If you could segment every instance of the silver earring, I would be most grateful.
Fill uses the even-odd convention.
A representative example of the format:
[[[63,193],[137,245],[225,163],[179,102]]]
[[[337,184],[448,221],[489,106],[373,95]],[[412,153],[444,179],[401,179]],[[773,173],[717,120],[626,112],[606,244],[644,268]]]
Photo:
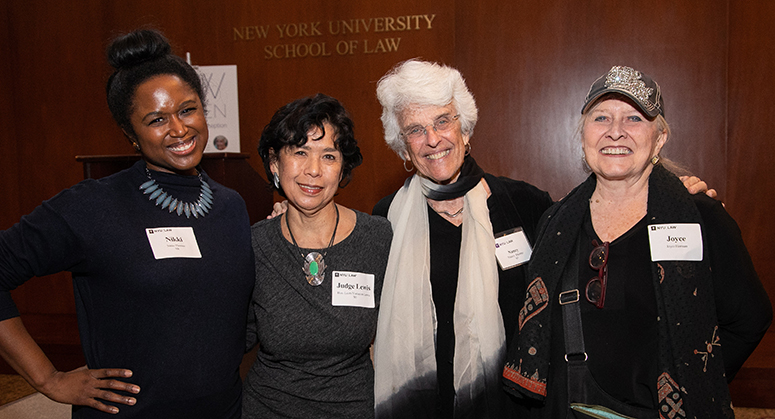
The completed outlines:
[[[470,141],[469,143],[466,143],[465,148],[465,156],[470,155],[472,148]]]
[[[273,182],[274,186],[278,191],[280,188],[279,177],[277,173],[275,171],[273,174]]]
[[[414,168],[414,167],[411,161],[412,160],[404,160],[403,165],[406,172],[410,172],[415,169]],[[407,168],[407,161],[412,166],[411,168]]]

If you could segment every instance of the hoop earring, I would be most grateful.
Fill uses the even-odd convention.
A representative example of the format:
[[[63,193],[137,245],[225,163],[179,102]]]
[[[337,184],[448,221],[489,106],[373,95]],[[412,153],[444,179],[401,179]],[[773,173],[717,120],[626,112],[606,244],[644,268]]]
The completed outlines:
[[[657,165],[659,163],[660,159],[659,155],[656,155],[652,157],[651,161],[652,165]]]
[[[470,155],[472,148],[471,144],[470,142],[465,144],[465,154],[466,156]]]
[[[278,174],[276,173],[277,172],[273,173],[273,182],[275,189],[279,190],[280,189],[279,178]]]
[[[412,160],[404,160],[403,163],[404,168],[406,172],[412,172],[414,169],[414,167],[411,161]],[[407,164],[406,166],[407,161],[409,162],[412,167],[411,168],[407,168]]]

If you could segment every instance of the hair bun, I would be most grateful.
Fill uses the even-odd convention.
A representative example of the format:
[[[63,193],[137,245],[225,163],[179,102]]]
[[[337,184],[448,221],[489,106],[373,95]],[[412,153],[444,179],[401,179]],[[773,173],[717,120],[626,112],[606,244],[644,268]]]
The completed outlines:
[[[131,67],[141,63],[171,54],[171,47],[168,40],[160,33],[154,30],[142,29],[118,37],[112,41],[107,50],[107,59],[110,65],[117,70],[128,67]]]

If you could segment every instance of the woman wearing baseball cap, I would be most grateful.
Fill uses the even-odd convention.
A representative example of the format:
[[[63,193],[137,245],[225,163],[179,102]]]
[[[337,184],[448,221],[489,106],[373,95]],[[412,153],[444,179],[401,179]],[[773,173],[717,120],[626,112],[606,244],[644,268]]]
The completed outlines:
[[[554,418],[575,417],[703,417],[734,417],[727,385],[760,341],[772,320],[772,307],[753,266],[738,227],[720,203],[702,194],[690,195],[660,153],[670,136],[661,89],[650,77],[629,67],[616,66],[593,83],[583,105],[580,132],[585,163],[591,172],[589,178],[544,214],[528,272],[528,292],[503,376],[510,391],[538,402],[534,417]]]

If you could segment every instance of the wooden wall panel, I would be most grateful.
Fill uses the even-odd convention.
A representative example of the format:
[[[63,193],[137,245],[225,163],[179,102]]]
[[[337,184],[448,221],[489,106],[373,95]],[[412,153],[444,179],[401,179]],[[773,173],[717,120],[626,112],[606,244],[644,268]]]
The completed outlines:
[[[481,115],[473,140],[474,154],[486,170],[531,182],[560,198],[585,177],[579,166],[579,144],[573,138],[584,96],[593,80],[614,65],[627,64],[654,77],[663,88],[667,118],[675,134],[663,153],[683,164],[718,190],[732,216],[738,221],[758,272],[771,298],[775,297],[775,265],[771,258],[775,225],[766,212],[774,202],[775,178],[769,168],[775,156],[775,148],[765,127],[772,125],[774,85],[769,82],[770,70],[775,67],[775,54],[764,40],[775,41],[775,10],[772,3],[762,1],[742,2],[715,1],[649,2],[595,0],[579,2],[503,2],[495,5],[484,2],[458,2],[456,28],[456,62],[477,98]],[[775,407],[775,398],[762,388],[774,388],[775,333],[769,333],[733,383],[733,400],[740,406]]]
[[[142,26],[156,27],[168,34],[178,55],[190,52],[194,65],[236,64],[238,68],[242,152],[251,153],[250,163],[262,177],[263,170],[255,149],[260,132],[276,108],[297,97],[323,92],[339,98],[352,113],[365,161],[355,172],[354,181],[336,197],[340,203],[368,212],[376,201],[399,187],[406,176],[399,159],[384,144],[374,90],[378,79],[396,63],[415,56],[460,68],[480,106],[480,119],[473,137],[473,155],[488,172],[529,181],[559,198],[585,177],[580,165],[580,146],[573,136],[583,98],[591,81],[614,65],[630,65],[653,76],[665,91],[666,111],[675,133],[664,153],[687,166],[719,191],[731,214],[738,220],[759,272],[771,296],[775,296],[775,264],[770,256],[775,227],[766,215],[775,191],[775,178],[768,169],[775,152],[767,130],[772,123],[773,84],[768,81],[775,57],[769,45],[775,37],[775,9],[767,0],[740,2],[725,0],[652,1],[600,0],[537,2],[396,0],[390,4],[344,0],[334,2],[291,0],[281,2],[190,0],[116,2],[99,0],[63,3],[52,0],[8,0],[0,5],[0,134],[2,142],[0,187],[5,195],[0,213],[0,229],[5,229],[44,200],[83,179],[76,155],[124,154],[132,151],[108,113],[103,88],[110,71],[104,57],[104,47],[114,35]],[[77,335],[69,274],[33,280],[13,293],[35,338],[52,345],[71,344]],[[345,35],[328,33],[327,21],[407,16],[435,15],[431,28],[376,32],[372,28]],[[328,56],[267,59],[267,47],[304,44],[308,48],[326,43]],[[775,337],[768,333],[767,342],[755,355],[746,375],[757,378],[772,376]],[[280,36],[277,25],[308,23],[308,36]],[[401,38],[397,49],[376,51],[378,41]],[[353,54],[337,54],[335,47],[340,42],[358,44]],[[251,41],[238,38],[250,26],[266,28],[266,37],[254,29]],[[310,29],[316,21],[319,34]]]
[[[67,172],[68,163],[74,167],[69,156],[78,139],[85,131],[78,121],[88,121],[86,107],[81,107],[68,118],[59,117],[70,114],[69,106],[88,93],[88,87],[77,85],[63,97],[51,92],[65,93],[63,86],[73,85],[72,80],[79,80],[74,74],[81,67],[68,65],[73,61],[66,48],[58,54],[31,56],[30,52],[43,53],[34,46],[46,43],[64,28],[47,18],[44,12],[39,20],[21,18],[19,6],[14,3],[4,3],[0,25],[6,42],[0,42],[0,73],[2,100],[0,107],[0,125],[3,132],[0,159],[4,172],[0,182],[4,195],[0,228],[7,228],[18,220],[20,216],[63,188],[80,180],[79,173],[75,171]],[[21,312],[35,317],[29,321],[41,343],[78,343],[78,335],[70,316],[74,315],[73,293],[69,274],[59,274],[40,279],[27,291],[20,288],[12,293]],[[71,130],[74,141],[63,141],[56,133],[66,126]],[[53,17],[64,12],[55,6],[50,12]],[[33,12],[41,12],[40,5],[29,4]]]
[[[580,144],[574,136],[584,98],[592,82],[615,65],[628,65],[652,76],[663,88],[667,117],[675,134],[663,153],[686,165],[724,195],[725,190],[724,163],[726,49],[726,0],[672,2],[665,0],[650,2],[593,0],[574,2],[458,2],[456,33],[456,61],[477,99],[481,113],[473,141],[474,154],[486,170],[527,181],[548,191],[557,200],[585,178],[581,165]]]
[[[11,61],[14,91],[13,122],[17,130],[17,144],[19,148],[20,190],[19,200],[22,213],[28,213],[42,201],[82,179],[82,173],[73,156],[92,149],[90,145],[111,139],[105,129],[110,126],[104,91],[102,42],[104,37],[95,23],[100,21],[95,2],[85,2],[74,8],[64,2],[34,1],[28,2],[12,1],[9,6],[10,34],[14,51]]]
[[[4,68],[8,67],[8,77],[3,79],[3,91],[11,94],[4,103],[11,104],[4,127],[10,127],[14,135],[3,138],[3,150],[12,152],[6,167],[6,156],[1,157],[9,176],[3,176],[2,186],[8,194],[7,204],[3,203],[2,229],[7,228],[46,199],[83,179],[82,171],[74,156],[87,150],[93,153],[114,153],[121,149],[100,147],[114,135],[104,96],[103,49],[104,36],[100,32],[97,2],[85,2],[74,8],[64,3],[37,1],[26,2],[12,1],[4,3],[3,19],[7,19],[1,44],[8,47],[0,59]],[[42,344],[78,344],[78,336],[74,321],[75,310],[71,280],[68,272],[36,279],[12,292],[18,307],[33,336]],[[124,141],[117,141],[116,145],[124,145]]]
[[[12,64],[14,59],[15,45],[12,40],[10,22],[7,3],[3,3],[0,7],[0,36],[8,42],[0,42],[0,146],[2,150],[0,154],[0,165],[3,169],[3,176],[0,176],[0,189],[5,197],[0,203],[3,208],[0,212],[0,229],[5,228],[15,222],[20,211],[18,196],[19,192],[18,187],[20,172],[16,128],[12,112],[14,108],[13,101],[15,90],[12,73]]]
[[[377,201],[400,186],[405,176],[399,160],[384,144],[379,116],[380,109],[375,96],[376,81],[397,62],[416,56],[423,56],[431,60],[452,61],[453,51],[449,46],[454,32],[454,9],[444,2],[418,1],[399,1],[389,4],[352,1],[326,2],[291,1],[282,3],[270,2],[236,1],[225,6],[221,1],[197,1],[197,8],[188,8],[180,17],[177,12],[187,3],[182,1],[163,2],[145,1],[128,3],[114,2],[105,5],[107,21],[113,22],[113,27],[124,31],[149,23],[163,30],[175,43],[179,54],[190,52],[194,65],[237,64],[239,78],[241,150],[252,154],[251,164],[263,175],[263,169],[255,148],[262,129],[276,109],[293,99],[321,92],[338,98],[352,113],[365,162],[363,166],[355,170],[353,182],[339,193],[338,202],[368,212]],[[375,21],[369,19],[395,18],[416,15],[434,15],[430,30],[423,20],[413,20],[412,31],[375,31]],[[333,34],[327,22],[361,20],[360,26],[352,28],[358,33],[341,34],[346,30],[342,25],[332,24]],[[266,47],[288,56],[286,44],[299,54],[311,51],[307,57],[279,58],[267,53]],[[259,27],[266,30],[266,37],[259,37],[257,30],[245,31],[244,27]],[[339,42],[354,43],[354,48],[339,48]],[[386,38],[390,38],[397,49],[387,47]],[[307,25],[306,37],[302,32],[301,25]],[[153,10],[153,16],[138,11]],[[283,36],[278,27],[287,26]],[[377,45],[381,42],[387,48],[383,51]],[[375,177],[388,181],[374,182]]]
[[[10,0],[0,7],[0,79],[3,83],[0,122],[4,153],[0,153],[0,162],[9,173],[0,177],[8,202],[4,201],[0,229],[6,229],[44,200],[83,179],[82,165],[74,160],[76,155],[103,155],[132,153],[132,149],[112,120],[106,105],[104,87],[111,70],[104,57],[105,46],[115,35],[141,27],[160,28],[172,41],[174,51],[183,57],[189,51],[194,65],[237,64],[239,83],[241,150],[251,154],[250,163],[262,177],[263,168],[255,150],[261,130],[278,107],[296,98],[322,92],[339,98],[352,113],[365,163],[354,171],[354,181],[336,197],[338,202],[369,213],[376,201],[399,187],[406,176],[399,159],[384,144],[375,93],[376,81],[396,63],[416,56],[449,63],[453,62],[454,10],[451,2],[413,1],[368,4],[354,0],[331,2],[294,0],[282,2],[195,0],[114,2],[102,0],[64,3],[48,0]],[[12,293],[33,336],[42,343],[71,344],[77,341],[77,332],[73,326],[74,304],[70,274],[65,273],[34,279]],[[266,46],[323,44],[327,45],[326,56],[287,58],[267,58]],[[329,34],[328,21],[364,19],[354,33]],[[247,26],[268,27],[266,39],[235,40],[235,29]],[[278,25],[300,26],[308,24],[307,37],[287,32],[281,39]],[[346,43],[351,54],[335,48],[341,41]],[[422,15],[433,17],[430,26],[421,18],[405,18]],[[320,22],[317,33],[311,30],[313,22]],[[391,31],[387,19],[395,19]]]
[[[353,183],[339,195],[343,203],[367,211],[380,198],[399,186],[405,176],[399,159],[383,145],[378,106],[374,92],[376,80],[397,62],[417,56],[432,60],[451,62],[453,57],[454,11],[450,3],[425,1],[418,2],[400,1],[389,5],[342,1],[336,3],[293,1],[283,3],[239,1],[226,4],[215,0],[113,2],[93,0],[66,5],[49,0],[26,1],[12,0],[5,4],[10,25],[4,27],[6,38],[13,51],[8,53],[8,85],[13,85],[13,127],[24,127],[24,132],[14,146],[19,146],[18,166],[26,168],[25,178],[11,183],[25,187],[19,192],[20,214],[27,213],[41,202],[82,179],[80,165],[73,160],[75,155],[123,154],[132,151],[109,115],[104,96],[104,84],[111,71],[104,58],[104,47],[113,36],[142,26],[154,27],[166,32],[179,56],[190,51],[194,65],[237,64],[239,76],[242,150],[252,154],[251,164],[263,174],[255,148],[261,130],[277,107],[298,97],[323,92],[339,98],[353,114],[366,163],[356,171]],[[434,15],[431,30],[421,19],[411,30],[375,32],[374,21],[368,32],[362,25],[357,33],[330,35],[325,28],[328,21],[359,19],[384,19],[416,15]],[[281,44],[314,44],[326,43],[329,56],[288,59],[266,59],[265,47]],[[321,22],[319,36],[279,37],[276,25],[314,23]],[[268,38],[250,41],[235,41],[234,29],[246,26],[268,26]],[[358,43],[353,54],[338,55],[335,45],[341,41]],[[398,43],[394,50],[379,49],[377,44],[387,37]],[[372,179],[393,179],[375,188]],[[19,217],[15,212],[1,228],[6,228]]]
[[[770,213],[775,201],[775,174],[772,169],[772,163],[775,159],[775,148],[769,128],[775,125],[775,117],[772,99],[775,95],[775,85],[771,80],[772,70],[775,66],[775,51],[769,46],[775,39],[775,3],[764,1],[730,2],[728,80],[728,138],[726,174],[728,178],[727,209],[738,223],[757,270],[771,299],[775,299],[775,263],[772,256],[775,245],[775,220]],[[765,406],[775,409],[775,397],[771,394],[775,384],[773,377],[775,366],[775,328],[771,327],[764,340],[746,363],[746,367],[733,382],[733,396],[749,401],[748,405]]]
[[[759,274],[765,281],[769,295],[775,298],[775,266],[772,262],[772,256],[775,245],[775,219],[770,211],[775,203],[775,176],[772,165],[775,160],[775,147],[770,128],[775,125],[775,116],[773,102],[775,95],[775,84],[772,80],[772,71],[775,67],[775,50],[768,46],[775,38],[775,2],[732,2],[730,17],[730,35],[728,130],[729,140],[727,153],[729,188],[726,201],[727,209],[738,222],[755,263]]]

